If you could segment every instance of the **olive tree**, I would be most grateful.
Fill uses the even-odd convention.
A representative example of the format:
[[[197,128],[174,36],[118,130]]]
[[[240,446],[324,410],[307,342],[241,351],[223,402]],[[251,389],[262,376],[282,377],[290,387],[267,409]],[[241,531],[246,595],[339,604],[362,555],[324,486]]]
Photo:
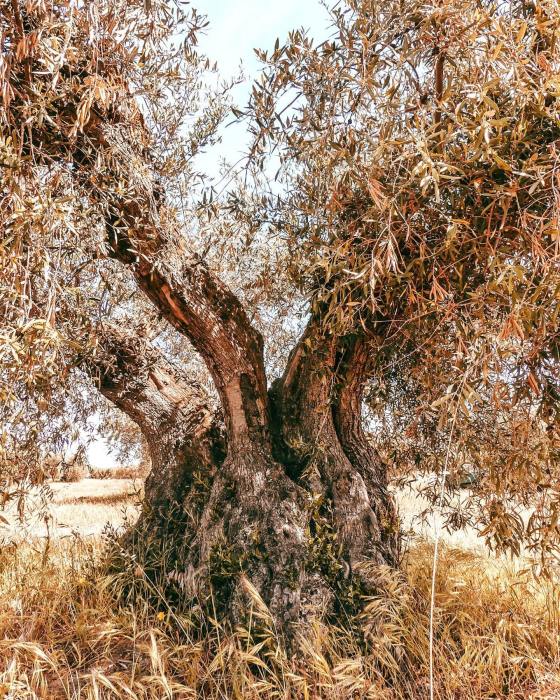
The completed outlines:
[[[236,616],[242,611],[248,588],[261,596],[283,629],[324,608],[333,613],[358,594],[375,592],[378,566],[399,566],[402,537],[388,482],[388,468],[412,452],[414,465],[441,466],[465,453],[480,455],[472,425],[492,425],[498,413],[539,430],[540,468],[554,463],[557,399],[559,250],[556,146],[558,139],[558,10],[555,3],[496,3],[461,0],[443,3],[347,1],[333,9],[333,37],[318,45],[300,31],[262,58],[265,64],[245,114],[254,137],[249,167],[255,174],[217,203],[215,190],[204,196],[198,218],[181,206],[200,183],[195,154],[213,143],[227,108],[227,86],[204,98],[207,61],[195,52],[196,36],[205,20],[170,1],[18,2],[2,3],[1,130],[2,183],[4,372],[25,395],[45,391],[73,366],[92,376],[102,394],[138,424],[148,444],[152,465],[140,527],[155,540],[175,536],[174,575],[189,594],[214,591],[218,604]],[[240,279],[247,257],[213,265],[212,250],[226,250],[237,230],[279,254],[250,267],[269,306],[280,308],[283,284],[286,299],[305,304],[304,327],[274,381],[264,354],[277,340],[273,315],[258,315],[259,300]],[[490,465],[479,499],[494,513],[486,525],[499,541],[512,518],[507,506],[520,470],[519,451],[498,476]],[[134,326],[132,308],[172,327],[177,361],[170,362],[168,348]],[[538,539],[554,547],[558,493],[550,488],[540,500]],[[112,315],[99,302],[99,288],[140,295]],[[210,392],[182,360],[194,351],[213,380]],[[364,399],[372,420],[364,426]],[[8,404],[18,400],[6,387]]]

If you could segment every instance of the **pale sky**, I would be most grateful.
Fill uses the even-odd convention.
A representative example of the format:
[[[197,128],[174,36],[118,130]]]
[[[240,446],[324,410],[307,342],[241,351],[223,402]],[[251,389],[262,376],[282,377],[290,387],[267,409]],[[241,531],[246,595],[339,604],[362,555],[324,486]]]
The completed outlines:
[[[327,12],[318,0],[284,0],[277,3],[255,0],[193,0],[193,5],[201,12],[207,15],[210,24],[200,41],[200,50],[213,61],[217,62],[220,75],[226,78],[236,77],[242,68],[246,81],[234,89],[233,96],[239,107],[244,107],[248,99],[252,80],[257,76],[259,63],[254,51],[255,47],[271,51],[278,37],[281,45],[291,30],[302,28],[308,29],[315,38],[324,38],[329,24]],[[243,125],[233,124],[223,131],[221,148],[217,149],[217,153],[234,165],[244,153],[247,140]],[[197,163],[206,173],[213,175],[218,173],[216,152],[202,156]]]
[[[251,81],[257,74],[259,64],[253,48],[272,49],[277,38],[283,43],[289,31],[303,27],[310,30],[313,37],[320,39],[325,37],[329,23],[327,13],[318,0],[282,0],[274,2],[254,0],[193,0],[192,5],[208,16],[210,24],[200,42],[199,49],[218,65],[219,70],[225,79],[238,75],[241,63],[248,80],[235,91],[235,100],[243,107],[249,94]],[[245,143],[244,135],[239,126],[234,126],[224,131],[222,144],[218,151],[229,162],[236,162],[242,154]],[[105,468],[117,466],[114,456],[110,454],[104,441],[98,440],[90,444],[87,453],[89,461],[94,467]],[[215,158],[214,153],[204,157],[204,163],[209,158]]]
[[[290,30],[302,27],[310,29],[314,36],[321,36],[329,22],[325,11],[318,0],[283,0],[275,2],[263,2],[259,0],[200,0],[192,3],[209,18],[210,25],[200,47],[211,59],[216,60],[222,73],[227,76],[236,73],[240,60],[244,63],[247,72],[254,76],[258,63],[253,48],[272,49],[277,37],[282,42]]]

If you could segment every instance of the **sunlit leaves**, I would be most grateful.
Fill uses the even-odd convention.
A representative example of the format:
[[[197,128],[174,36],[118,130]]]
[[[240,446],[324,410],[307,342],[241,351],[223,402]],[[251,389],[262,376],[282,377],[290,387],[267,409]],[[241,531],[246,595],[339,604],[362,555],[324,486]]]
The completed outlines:
[[[0,409],[0,481],[8,472],[1,471],[10,459],[24,468],[46,444],[71,439],[75,424],[85,425],[95,400],[85,401],[79,372],[73,372],[89,354],[95,353],[102,320],[111,315],[149,325],[154,320],[137,301],[131,278],[107,259],[106,234],[102,219],[115,194],[129,201],[138,197],[138,181],[159,178],[172,205],[181,202],[183,219],[192,215],[181,196],[197,178],[192,156],[216,140],[216,128],[227,112],[229,85],[212,86],[206,77],[210,62],[195,52],[196,34],[208,21],[187,4],[164,0],[80,3],[20,0],[0,3],[0,211],[2,226],[0,241],[0,389],[3,400]],[[211,109],[201,108],[211,98]]]

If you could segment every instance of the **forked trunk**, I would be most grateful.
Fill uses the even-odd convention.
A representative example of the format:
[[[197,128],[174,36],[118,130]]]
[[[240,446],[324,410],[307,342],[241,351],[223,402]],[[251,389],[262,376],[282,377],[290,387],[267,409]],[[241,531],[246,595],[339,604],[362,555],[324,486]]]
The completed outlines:
[[[213,590],[213,602],[237,619],[247,610],[246,590],[256,591],[267,604],[277,625],[285,630],[320,608],[333,610],[333,599],[340,601],[356,582],[358,591],[370,594],[376,585],[367,563],[394,565],[398,558],[398,536],[395,514],[386,487],[383,466],[370,449],[360,425],[361,390],[367,375],[366,351],[349,350],[349,340],[322,335],[320,319],[313,318],[290,358],[284,377],[268,396],[262,337],[252,325],[240,301],[197,256],[180,250],[182,235],[157,178],[137,178],[132,170],[129,179],[138,189],[137,196],[124,200],[118,191],[109,196],[111,181],[107,181],[102,205],[111,255],[132,270],[140,289],[176,330],[187,337],[205,362],[218,393],[222,410],[226,451],[208,431],[213,420],[201,404],[197,408],[199,419],[184,415],[182,396],[185,380],[176,378],[182,388],[175,390],[155,372],[148,373],[146,387],[134,382],[128,405],[105,389],[106,394],[141,426],[153,452],[153,470],[146,488],[147,511],[156,512],[165,520],[165,509],[178,508],[183,529],[176,562],[186,591],[205,600]],[[78,166],[84,168],[99,145],[106,146],[106,134],[93,123],[86,128],[88,139],[76,156]],[[193,475],[202,472],[205,489],[195,488]],[[253,587],[237,585],[242,572]]]
[[[335,614],[352,586],[359,593],[371,594],[377,585],[371,564],[398,564],[398,526],[382,463],[368,442],[360,421],[361,394],[367,368],[359,366],[367,356],[367,348],[347,341],[342,352],[333,339],[317,339],[318,329],[313,322],[292,354],[283,380],[274,386],[266,419],[271,426],[272,446],[267,431],[250,432],[227,445],[225,423],[209,409],[206,395],[140,340],[112,331],[106,334],[106,354],[116,359],[111,363],[97,358],[101,392],[139,424],[151,450],[152,469],[146,483],[145,504],[138,531],[156,548],[174,547],[169,585],[179,587],[182,596],[208,602],[212,593],[212,605],[238,622],[250,607],[246,586],[239,585],[242,573],[268,606],[276,625],[289,634],[295,624],[320,613]]]

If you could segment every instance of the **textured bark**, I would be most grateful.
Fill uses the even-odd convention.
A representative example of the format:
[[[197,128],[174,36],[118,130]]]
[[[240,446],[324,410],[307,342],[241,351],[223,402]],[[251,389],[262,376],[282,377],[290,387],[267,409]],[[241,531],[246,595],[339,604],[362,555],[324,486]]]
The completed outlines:
[[[108,226],[113,255],[132,268],[139,286],[167,320],[180,332],[186,335],[205,361],[214,381],[222,403],[230,451],[235,454],[241,447],[255,451],[254,458],[259,461],[259,451],[268,444],[268,429],[266,387],[262,337],[251,325],[239,301],[210,271],[204,262],[192,254],[175,257],[168,256],[160,266],[139,258],[145,239],[160,235],[150,218],[144,223],[142,213],[136,210],[136,205],[131,203],[132,211],[121,209]],[[241,475],[245,481],[245,488],[252,490],[254,479],[248,466],[248,472]],[[137,241],[129,233],[133,230],[141,230],[143,239]],[[127,234],[123,233],[122,225],[128,225]],[[131,254],[130,250],[136,250],[139,254]]]
[[[248,606],[245,589],[236,583],[242,571],[269,606],[278,625],[288,631],[291,622],[301,622],[309,613],[332,608],[332,588],[340,584],[312,560],[313,522],[312,506],[317,496],[332,505],[332,525],[342,557],[342,573],[349,582],[354,577],[366,592],[375,588],[375,578],[362,573],[361,563],[396,564],[398,557],[398,534],[395,515],[386,486],[384,469],[367,440],[360,421],[361,395],[367,371],[365,347],[347,341],[342,362],[336,349],[341,343],[321,337],[318,324],[312,323],[291,356],[283,381],[273,400],[272,421],[276,459],[271,459],[260,501],[239,492],[245,477],[236,478],[234,458],[226,470],[224,432],[220,430],[203,391],[180,373],[142,339],[110,328],[105,334],[102,350],[90,363],[96,371],[101,392],[139,425],[149,444],[153,468],[147,481],[143,528],[153,537],[169,537],[170,520],[178,517],[180,538],[172,558],[184,595],[205,599],[212,585],[214,604],[238,621]],[[194,487],[193,475],[200,474],[209,488],[201,495]],[[298,522],[299,530],[294,537],[293,523]]]
[[[168,534],[170,518],[176,520],[180,541],[174,543],[173,562],[185,595],[205,599],[210,592],[209,583],[213,583],[214,604],[238,619],[249,606],[244,589],[233,584],[242,570],[268,605],[277,623],[283,628],[300,617],[301,594],[307,557],[306,520],[307,503],[303,489],[287,477],[282,467],[266,452],[267,442],[261,444],[264,468],[260,474],[253,463],[253,478],[263,478],[260,483],[247,485],[247,453],[238,455],[230,451],[224,461],[224,439],[202,391],[170,366],[144,339],[120,333],[112,329],[104,335],[103,352],[88,361],[98,377],[100,391],[138,424],[147,440],[152,460],[152,469],[146,483],[145,505],[140,529],[153,539],[155,527]],[[209,488],[202,494],[193,489],[193,477],[199,473]]]
[[[145,499],[147,510],[164,519],[175,506],[182,505],[197,470],[211,473],[224,461],[225,443],[220,417],[211,410],[207,394],[197,383],[191,381],[173,366],[143,338],[108,327],[103,330],[101,345],[96,356],[88,359],[89,368],[97,383],[102,394],[127,415],[139,426],[147,442],[151,460],[151,471],[145,483]]]
[[[350,571],[358,569],[365,560],[394,565],[398,557],[398,531],[394,507],[386,487],[386,476],[382,465],[369,445],[361,424],[361,402],[363,385],[367,377],[367,366],[363,361],[365,348],[346,350],[347,340],[323,334],[319,318],[313,318],[290,357],[281,385],[275,389],[276,414],[280,416],[281,428],[276,440],[278,452],[284,450],[295,473],[299,470],[301,477],[312,491],[332,501],[334,525]],[[343,368],[341,373],[341,360],[344,356]]]
[[[348,459],[363,480],[367,490],[370,504],[378,523],[380,534],[378,545],[381,556],[386,563],[396,566],[400,559],[400,540],[398,519],[394,502],[388,490],[386,466],[364,431],[362,415],[363,394],[374,360],[374,350],[364,337],[355,337],[347,340],[338,363],[336,396],[333,402],[333,415],[336,431],[341,445]]]

